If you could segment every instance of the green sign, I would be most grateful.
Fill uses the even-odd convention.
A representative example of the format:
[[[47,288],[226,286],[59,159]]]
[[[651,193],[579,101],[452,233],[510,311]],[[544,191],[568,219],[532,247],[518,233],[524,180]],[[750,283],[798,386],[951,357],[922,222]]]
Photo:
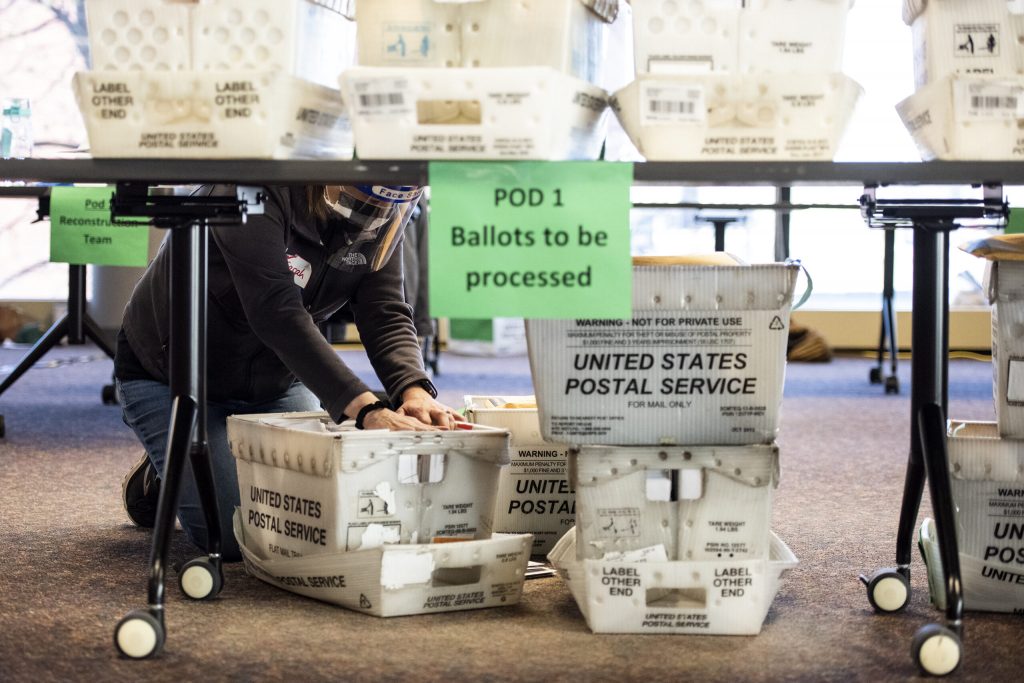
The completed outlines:
[[[629,318],[632,310],[632,272],[630,250],[631,164],[600,162],[435,162],[430,164],[429,288],[432,317],[482,318],[505,317],[550,318]]]
[[[110,217],[110,201],[113,190],[109,187],[54,187],[51,192],[50,211],[51,234],[50,255],[51,262],[121,266],[146,266],[148,261],[149,230],[142,226],[123,227],[111,225]]]
[[[1024,233],[1024,208],[1011,208],[1008,223],[1005,230],[1006,233]]]

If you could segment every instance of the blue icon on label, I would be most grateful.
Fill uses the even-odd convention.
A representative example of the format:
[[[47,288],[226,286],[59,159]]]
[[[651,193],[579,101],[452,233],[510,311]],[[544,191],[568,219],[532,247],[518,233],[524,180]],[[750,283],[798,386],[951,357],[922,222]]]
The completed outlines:
[[[396,53],[400,57],[404,57],[406,54],[406,46],[404,36],[400,34],[399,35],[395,43],[387,46],[387,53]]]

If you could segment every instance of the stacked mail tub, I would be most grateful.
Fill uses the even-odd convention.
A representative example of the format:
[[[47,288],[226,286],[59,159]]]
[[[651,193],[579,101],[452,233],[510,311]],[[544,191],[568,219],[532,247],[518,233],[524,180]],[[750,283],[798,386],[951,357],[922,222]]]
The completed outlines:
[[[358,67],[345,72],[341,79],[343,94],[352,117],[359,158],[414,159],[596,159],[600,155],[606,128],[607,94],[603,87],[608,32],[623,24],[628,7],[616,0],[551,0],[524,2],[517,0],[360,0],[357,5]]]
[[[896,105],[899,115],[918,147],[923,159],[964,160],[1024,160],[1024,136],[1021,132],[1021,123],[1024,118],[1024,6],[1018,0],[903,0],[903,18],[912,29],[914,45],[915,93]]]
[[[1024,235],[996,235],[965,246],[965,250],[992,259],[986,271],[985,283],[992,311],[992,357],[995,422],[948,421],[947,446],[964,605],[964,609],[1018,613],[1024,610],[1024,259]],[[946,592],[934,521],[926,519],[921,529],[921,547],[928,567],[932,601],[941,610],[946,608]]]
[[[355,61],[355,31],[350,2],[334,0],[209,0],[200,3],[169,0],[86,0],[92,70],[77,73],[73,84],[89,137],[93,157],[220,158],[352,158],[352,133],[337,85],[337,74]]]
[[[672,0],[633,0],[636,80],[613,95],[612,106],[640,153],[650,160],[832,160],[862,89],[841,72],[846,16],[852,0],[727,0],[716,2],[676,2]]]
[[[541,436],[535,396],[465,396],[466,416],[471,422],[504,429],[510,432],[510,465],[502,470],[494,510],[493,531],[508,533],[530,533],[534,536],[533,555],[546,555],[575,522],[575,494],[568,473],[568,448],[564,445],[545,442]]]
[[[570,472],[576,485],[576,528],[560,540],[549,556],[571,589],[592,631],[609,633],[758,634],[776,592],[782,572],[797,563],[792,553],[770,530],[772,495],[778,481],[778,449],[775,443],[782,393],[789,317],[799,265],[696,265],[681,259],[637,259],[634,266],[633,315],[630,320],[528,320],[530,356],[544,439],[571,443]]]
[[[357,430],[349,424],[338,426],[324,412],[231,416],[228,420],[228,439],[237,464],[241,506],[235,513],[235,532],[248,572],[266,582],[300,594],[381,617],[513,605],[520,598],[532,541],[531,535],[491,535],[490,522],[500,469],[508,460],[508,432],[479,426],[447,432],[392,432],[384,430]]]

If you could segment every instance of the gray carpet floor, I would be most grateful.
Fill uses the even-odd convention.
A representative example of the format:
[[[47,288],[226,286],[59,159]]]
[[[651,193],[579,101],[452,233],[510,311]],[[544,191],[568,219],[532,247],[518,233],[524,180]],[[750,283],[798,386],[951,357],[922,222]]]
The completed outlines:
[[[55,349],[46,359],[52,367],[35,367],[0,399],[8,436],[0,441],[0,680],[5,681],[496,681],[869,681],[914,679],[918,676],[909,654],[911,638],[917,627],[943,616],[929,605],[924,567],[915,550],[911,605],[901,615],[874,615],[856,575],[892,564],[909,437],[909,363],[900,364],[904,393],[891,397],[867,382],[870,360],[843,357],[825,365],[789,365],[780,436],[782,476],[775,503],[773,527],[801,561],[786,577],[761,632],[757,637],[592,635],[565,586],[556,577],[528,581],[522,603],[508,608],[386,619],[371,617],[295,596],[247,576],[241,564],[227,566],[225,591],[211,603],[188,603],[171,583],[167,609],[168,640],[162,657],[144,662],[119,659],[112,644],[113,626],[125,612],[145,606],[149,533],[130,526],[120,506],[120,477],[142,452],[115,407],[102,405],[99,388],[110,379],[112,364],[91,346]],[[958,680],[997,681],[1020,680],[1022,618],[970,612],[966,620],[965,660]],[[472,359],[443,354],[438,382],[444,401],[458,406],[466,393],[530,393],[527,359]],[[951,417],[993,420],[990,364],[959,359],[950,366]],[[0,348],[0,376],[25,352]],[[171,551],[177,560],[194,556],[179,532]],[[345,358],[364,375],[370,369],[360,353],[344,351]]]

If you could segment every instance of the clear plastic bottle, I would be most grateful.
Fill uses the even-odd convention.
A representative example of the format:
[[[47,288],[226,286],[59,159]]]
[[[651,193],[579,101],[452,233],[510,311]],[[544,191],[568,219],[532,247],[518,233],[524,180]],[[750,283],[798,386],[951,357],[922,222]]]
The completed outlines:
[[[13,158],[18,159],[31,158],[33,149],[33,134],[31,122],[31,112],[30,101],[26,98],[8,98],[3,100],[0,112],[0,158],[8,159]]]

